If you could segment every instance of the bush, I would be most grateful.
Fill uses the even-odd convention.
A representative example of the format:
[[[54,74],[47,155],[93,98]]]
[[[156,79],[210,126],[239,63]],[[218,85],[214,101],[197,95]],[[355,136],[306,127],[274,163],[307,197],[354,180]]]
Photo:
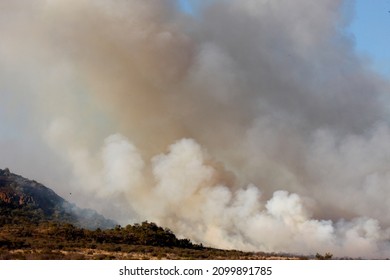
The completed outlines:
[[[332,254],[328,252],[329,253],[324,254],[326,255],[322,255],[318,253],[317,253],[315,257],[318,260],[328,260],[332,259],[333,255],[334,254]]]

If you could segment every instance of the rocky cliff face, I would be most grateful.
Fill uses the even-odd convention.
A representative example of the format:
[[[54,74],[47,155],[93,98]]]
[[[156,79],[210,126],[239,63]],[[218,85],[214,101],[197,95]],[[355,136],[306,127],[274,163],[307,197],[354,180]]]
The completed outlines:
[[[22,216],[28,219],[29,217],[34,221],[46,220],[50,221],[67,222],[79,226],[89,228],[109,228],[114,226],[115,222],[107,219],[90,209],[82,209],[70,203],[58,195],[51,189],[33,180],[27,179],[19,175],[11,173],[7,167],[6,169],[0,169],[0,215],[1,221],[11,221],[19,216]]]

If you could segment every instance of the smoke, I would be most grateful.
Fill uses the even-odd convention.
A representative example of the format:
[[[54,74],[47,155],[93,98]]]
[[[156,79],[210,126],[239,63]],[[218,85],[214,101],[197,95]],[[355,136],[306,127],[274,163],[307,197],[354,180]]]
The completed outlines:
[[[387,210],[390,200],[390,131],[388,115],[389,82],[370,69],[368,62],[355,53],[352,36],[345,31],[353,9],[353,1],[325,0],[319,3],[307,0],[292,1],[284,0],[203,1],[193,15],[183,14],[174,0],[125,0],[5,1],[0,3],[0,57],[0,124],[1,164],[50,185],[60,194],[83,207],[91,207],[123,224],[147,219],[168,227],[181,236],[215,247],[311,254],[329,251],[338,256],[381,258],[389,256],[390,220]]]

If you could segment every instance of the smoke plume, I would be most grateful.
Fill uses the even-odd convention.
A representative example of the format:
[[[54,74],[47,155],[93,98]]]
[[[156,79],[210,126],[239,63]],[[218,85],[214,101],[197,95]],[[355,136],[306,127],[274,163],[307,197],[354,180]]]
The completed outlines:
[[[210,246],[228,248],[309,254],[317,252],[331,252],[338,256],[384,258],[390,255],[390,217],[387,212],[390,201],[390,168],[389,81],[372,71],[367,60],[356,54],[352,35],[346,31],[353,8],[353,1],[331,0],[316,1],[306,0],[225,0],[203,1],[193,15],[183,14],[175,0],[36,0],[2,0],[0,4],[0,124],[1,164],[49,185],[66,198],[84,207],[91,207],[124,224],[147,219],[170,228],[179,235]]]

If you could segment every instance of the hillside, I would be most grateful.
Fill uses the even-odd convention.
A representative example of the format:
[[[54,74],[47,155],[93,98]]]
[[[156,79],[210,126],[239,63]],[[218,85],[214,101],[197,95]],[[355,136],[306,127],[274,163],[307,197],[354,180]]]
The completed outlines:
[[[77,226],[91,229],[98,228],[110,228],[115,226],[115,222],[107,219],[93,210],[80,208],[62,198],[49,188],[33,180],[27,179],[19,175],[13,173],[7,168],[3,170],[0,168],[0,225],[13,223],[34,222],[54,221],[62,223],[69,223]]]

